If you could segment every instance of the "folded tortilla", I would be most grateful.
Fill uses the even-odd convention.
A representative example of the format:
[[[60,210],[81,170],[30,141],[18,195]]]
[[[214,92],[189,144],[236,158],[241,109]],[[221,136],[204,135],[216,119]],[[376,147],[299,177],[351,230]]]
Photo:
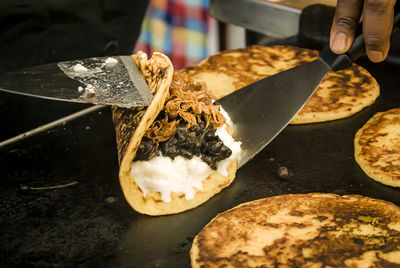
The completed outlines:
[[[132,56],[132,57],[142,73],[154,96],[149,106],[131,109],[116,107],[112,107],[112,116],[115,127],[119,161],[120,165],[119,180],[126,199],[133,209],[141,213],[151,215],[162,215],[178,213],[194,208],[205,202],[224,188],[231,184],[234,178],[237,167],[237,159],[232,160],[227,169],[227,174],[225,177],[216,171],[202,181],[202,190],[195,189],[195,195],[193,199],[187,200],[184,193],[176,192],[171,193],[171,202],[165,202],[161,200],[161,193],[151,190],[144,195],[132,175],[132,165],[141,141],[145,134],[162,110],[168,96],[173,77],[174,69],[168,57],[160,53],[154,53],[149,60],[145,54],[140,52]]]

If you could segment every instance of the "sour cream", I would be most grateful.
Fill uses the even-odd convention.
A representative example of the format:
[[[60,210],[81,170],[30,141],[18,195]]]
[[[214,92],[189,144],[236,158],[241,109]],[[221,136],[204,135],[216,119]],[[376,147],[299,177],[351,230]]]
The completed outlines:
[[[206,162],[202,161],[200,157],[196,156],[191,159],[187,159],[179,155],[173,159],[163,156],[158,156],[148,161],[134,161],[132,168],[131,175],[145,196],[148,191],[151,190],[161,193],[161,200],[165,202],[171,202],[171,198],[170,194],[173,192],[183,192],[187,200],[193,199],[196,191],[195,189],[202,190],[203,186],[202,181],[215,172]],[[231,149],[232,153],[230,157],[223,160],[217,163],[217,171],[225,177],[228,173],[227,169],[232,160],[239,157],[241,150],[240,146],[242,142],[236,142],[228,132],[225,124],[216,130],[216,133],[226,146]]]

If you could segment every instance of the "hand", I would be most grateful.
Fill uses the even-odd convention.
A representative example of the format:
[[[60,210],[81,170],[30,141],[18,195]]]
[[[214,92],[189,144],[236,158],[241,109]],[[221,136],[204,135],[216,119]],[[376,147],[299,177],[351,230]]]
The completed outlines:
[[[338,0],[335,16],[331,30],[330,41],[330,46],[332,51],[338,54],[346,53],[353,41],[356,29],[359,24],[360,18],[362,17],[364,39],[366,47],[367,55],[372,62],[382,62],[387,56],[390,44],[390,37],[392,29],[394,12],[394,7],[396,0]]]

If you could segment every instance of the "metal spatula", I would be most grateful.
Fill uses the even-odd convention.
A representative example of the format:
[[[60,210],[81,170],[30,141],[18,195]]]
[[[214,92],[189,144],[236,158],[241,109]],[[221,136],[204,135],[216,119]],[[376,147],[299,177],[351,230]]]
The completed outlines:
[[[2,74],[0,74],[0,90],[18,94],[49,99],[66,101],[110,105],[115,105],[123,107],[143,106],[147,106],[153,97],[141,73],[138,69],[131,56],[116,56],[112,57],[98,57],[41,65],[23,69],[19,71]]]
[[[359,35],[354,41],[348,53],[341,55],[337,55],[330,51],[329,46],[327,46],[322,50],[318,59],[312,62],[304,64],[269,77],[262,79],[239,90],[218,100],[215,104],[220,104],[229,115],[234,123],[233,135],[235,139],[242,141],[242,154],[239,163],[239,168],[249,161],[280,133],[304,105],[314,92],[322,80],[329,71],[336,71],[352,66],[352,62],[365,53],[365,47],[363,36]],[[400,14],[397,14],[394,19],[394,29],[398,27],[400,19]]]

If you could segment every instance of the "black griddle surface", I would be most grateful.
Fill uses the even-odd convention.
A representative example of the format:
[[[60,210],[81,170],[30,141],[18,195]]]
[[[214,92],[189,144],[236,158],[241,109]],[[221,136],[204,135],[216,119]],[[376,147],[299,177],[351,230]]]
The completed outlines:
[[[34,98],[0,91],[0,126],[2,126],[0,134],[0,141],[8,139],[22,133],[38,127],[84,109],[90,107],[90,104],[75,103],[59,101],[51,101],[40,98]]]
[[[114,132],[110,110],[106,108],[70,122],[6,148],[0,149],[0,168],[1,172],[0,211],[0,266],[64,267],[69,266],[94,267],[190,267],[189,252],[193,237],[218,213],[244,202],[271,196],[289,193],[323,192],[341,194],[358,194],[390,201],[400,206],[400,193],[397,189],[380,184],[367,177],[353,159],[353,139],[356,132],[373,114],[400,106],[400,66],[361,62],[376,78],[381,85],[381,94],[376,103],[350,118],[319,124],[289,126],[258,155],[239,170],[232,185],[199,207],[187,212],[175,215],[156,217],[141,215],[132,210],[125,200],[119,185],[117,155]],[[285,165],[293,175],[285,180],[278,177],[277,168]],[[39,189],[43,187],[69,185],[71,186],[53,189]]]

